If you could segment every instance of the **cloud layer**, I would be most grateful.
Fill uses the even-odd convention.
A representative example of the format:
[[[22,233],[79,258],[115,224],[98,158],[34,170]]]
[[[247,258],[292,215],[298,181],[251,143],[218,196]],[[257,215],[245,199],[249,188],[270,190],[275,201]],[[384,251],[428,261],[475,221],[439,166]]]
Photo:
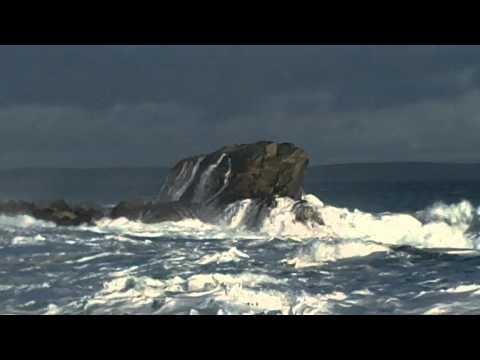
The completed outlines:
[[[480,61],[480,48],[476,46],[85,46],[1,46],[0,52],[0,167],[39,166],[128,166],[167,165],[189,154],[209,151],[225,144],[269,139],[294,142],[306,148],[316,163],[371,161],[480,161],[476,139],[480,124]]]

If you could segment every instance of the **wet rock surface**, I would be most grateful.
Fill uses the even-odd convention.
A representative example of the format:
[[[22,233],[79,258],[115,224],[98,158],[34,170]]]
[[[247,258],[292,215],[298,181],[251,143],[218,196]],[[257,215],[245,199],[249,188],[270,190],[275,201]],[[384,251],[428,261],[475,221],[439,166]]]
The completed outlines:
[[[261,217],[274,203],[274,197],[288,197],[299,200],[303,192],[303,181],[305,170],[309,162],[309,158],[305,151],[289,143],[277,143],[264,141],[252,144],[234,145],[224,147],[210,154],[191,157],[180,161],[172,168],[162,188],[158,201],[147,202],[141,201],[122,202],[113,209],[111,216],[115,218],[121,217],[150,223],[166,221],[176,221],[188,218],[196,218],[206,221],[217,219],[218,215],[226,206],[239,200],[252,199],[255,203],[254,209],[247,222],[249,227],[258,224]]]
[[[254,144],[250,144],[226,146],[210,154],[185,159],[176,164],[169,175],[159,198],[164,201],[180,200],[187,203],[205,203],[228,204],[238,200],[247,199],[262,199],[274,196],[287,197],[299,199],[301,195],[304,175],[309,159],[305,151],[290,143],[259,142]]]
[[[114,219],[122,217],[132,220],[138,220],[147,223],[154,223],[168,221],[179,221],[186,218],[197,218],[201,219],[206,217],[205,208],[202,214],[202,208],[193,204],[187,204],[179,202],[168,202],[170,203],[155,202],[131,201],[133,202],[122,202],[113,208],[110,216]]]
[[[301,200],[296,203],[293,207],[292,211],[294,212],[295,216],[295,220],[299,222],[304,224],[309,223],[315,223],[318,225],[325,225],[320,213],[313,207],[305,201]]]

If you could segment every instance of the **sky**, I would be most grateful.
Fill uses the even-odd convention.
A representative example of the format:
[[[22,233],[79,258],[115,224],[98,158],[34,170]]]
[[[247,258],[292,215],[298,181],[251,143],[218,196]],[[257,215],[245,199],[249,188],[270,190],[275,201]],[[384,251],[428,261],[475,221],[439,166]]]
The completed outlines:
[[[335,163],[405,161],[456,162],[480,162],[480,46],[417,45],[407,46],[342,45],[336,46],[307,45],[125,46],[59,46],[3,46],[0,51],[0,168],[43,167],[170,166],[186,156],[210,152],[228,144],[247,143],[265,140],[294,143],[309,152],[312,165]]]

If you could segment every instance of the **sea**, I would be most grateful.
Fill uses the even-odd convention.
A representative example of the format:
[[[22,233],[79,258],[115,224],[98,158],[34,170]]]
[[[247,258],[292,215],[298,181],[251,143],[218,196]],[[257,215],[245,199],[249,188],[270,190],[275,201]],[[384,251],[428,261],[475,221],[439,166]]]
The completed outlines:
[[[480,314],[480,180],[462,179],[359,178],[344,172],[337,178],[314,171],[306,174],[304,200],[321,213],[325,225],[297,223],[290,210],[294,202],[280,197],[258,230],[248,230],[241,224],[252,202],[247,199],[226,208],[223,220],[214,225],[195,220],[149,224],[123,219],[101,219],[94,224],[75,227],[62,227],[27,216],[0,216],[0,314],[79,315],[101,314],[130,315],[327,315]],[[39,201],[64,199],[73,204],[80,203],[109,207],[124,199],[151,199],[158,194],[168,170],[162,168],[114,169],[23,169],[0,171],[0,199]]]

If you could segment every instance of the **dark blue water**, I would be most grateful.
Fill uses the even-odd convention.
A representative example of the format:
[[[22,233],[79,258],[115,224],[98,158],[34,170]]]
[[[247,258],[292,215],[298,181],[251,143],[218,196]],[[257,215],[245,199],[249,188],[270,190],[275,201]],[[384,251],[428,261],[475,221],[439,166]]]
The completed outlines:
[[[25,169],[0,171],[0,199],[10,199],[31,201],[64,199],[74,202],[114,203],[125,199],[148,199],[156,196],[168,172],[167,168],[141,168],[137,169]],[[335,206],[354,208],[370,212],[405,212],[421,210],[439,201],[450,204],[468,200],[476,206],[480,205],[480,180],[411,181],[380,181],[376,180],[348,181],[344,176],[336,181],[331,181],[331,176],[326,180],[319,174],[314,172],[307,175],[304,182],[306,192],[315,194],[324,201]]]
[[[368,212],[411,212],[421,210],[437,202],[443,202],[447,204],[453,204],[467,199],[477,208],[480,204],[480,181],[447,181],[421,182],[415,181],[403,182],[327,182],[320,179],[311,179],[307,178],[305,183],[306,193],[314,193],[325,202],[340,207],[356,208]]]

